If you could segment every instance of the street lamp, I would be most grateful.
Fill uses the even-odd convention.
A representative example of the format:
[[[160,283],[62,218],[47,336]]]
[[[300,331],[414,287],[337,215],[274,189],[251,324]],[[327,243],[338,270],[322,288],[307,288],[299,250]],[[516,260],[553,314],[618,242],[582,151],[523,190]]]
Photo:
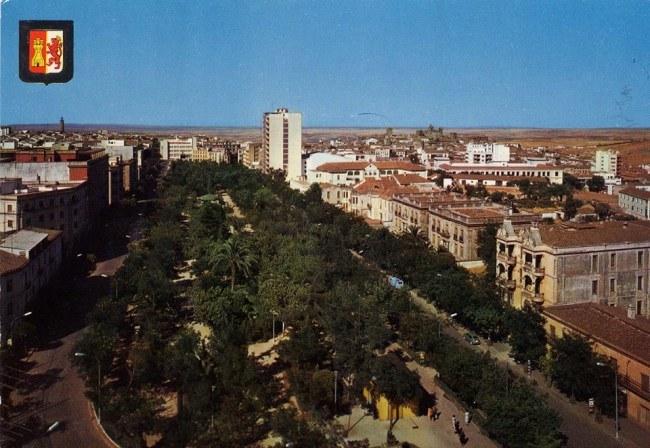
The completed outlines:
[[[273,317],[272,316],[273,321],[272,328],[273,328],[272,332],[273,336],[273,341],[275,341],[275,319],[278,314],[277,312],[272,310],[271,313]]]
[[[101,423],[101,365],[99,357],[96,357],[97,363],[98,374],[97,393],[98,398],[97,401],[97,419],[98,423]],[[84,357],[89,356],[85,353],[81,352],[75,352],[74,355],[76,357]]]
[[[618,395],[618,378],[617,369],[614,365],[615,387],[615,437],[618,441],[619,437],[619,428]],[[603,362],[596,362],[596,366],[605,367],[608,365]]]
[[[16,322],[20,319],[31,315],[33,314],[32,310],[24,313],[13,318],[9,326],[9,328],[7,336],[7,341],[12,343],[8,345],[13,345],[13,329]]]

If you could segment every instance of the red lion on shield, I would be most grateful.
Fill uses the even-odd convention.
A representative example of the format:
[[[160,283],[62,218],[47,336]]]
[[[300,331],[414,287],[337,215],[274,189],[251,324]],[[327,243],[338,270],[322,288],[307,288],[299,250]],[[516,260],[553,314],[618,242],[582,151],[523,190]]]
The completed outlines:
[[[59,69],[61,65],[61,40],[58,36],[51,39],[51,43],[47,44],[48,52],[50,56],[48,60],[48,66],[54,63],[56,69]]]

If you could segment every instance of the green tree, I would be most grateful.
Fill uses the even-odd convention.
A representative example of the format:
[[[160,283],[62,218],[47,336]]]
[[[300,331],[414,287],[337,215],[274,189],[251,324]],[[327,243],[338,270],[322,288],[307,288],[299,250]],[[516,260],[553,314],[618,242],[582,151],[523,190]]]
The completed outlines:
[[[604,190],[605,188],[605,181],[603,177],[595,175],[596,176],[592,176],[592,178],[587,181],[587,185],[589,189],[589,191],[594,192],[600,192]]]
[[[544,320],[542,316],[530,305],[526,304],[521,310],[511,310],[508,314],[506,324],[510,334],[510,343],[514,359],[519,362],[524,363],[530,360],[533,366],[537,366],[540,359],[545,354],[547,340],[545,331],[543,326]]]
[[[225,266],[229,269],[231,282],[231,290],[234,290],[237,274],[240,274],[247,278],[250,275],[255,259],[250,248],[242,238],[237,235],[233,235],[225,242],[217,245],[213,248],[212,255],[212,262],[217,266]]]
[[[496,237],[498,229],[498,226],[494,224],[489,224],[479,232],[478,241],[478,256],[482,259],[486,266],[487,274],[490,278],[494,277],[496,272]]]
[[[590,398],[594,398],[598,407],[607,415],[614,415],[614,372],[605,358],[594,353],[592,346],[586,339],[578,335],[567,334],[562,337],[551,340],[551,349],[549,355],[549,373],[554,384],[565,394],[580,401],[585,401]]]
[[[408,370],[404,364],[393,354],[379,357],[376,361],[373,369],[374,375],[374,382],[376,385],[376,393],[386,396],[390,407],[395,410],[406,403],[413,402],[417,403],[422,397],[422,389],[419,382],[419,376],[415,373]],[[390,412],[395,418],[391,417],[390,428],[392,429],[399,417],[398,411]]]
[[[574,218],[577,213],[578,208],[582,205],[582,201],[574,199],[572,195],[568,195],[565,201],[563,209],[564,215],[564,219],[567,220]]]

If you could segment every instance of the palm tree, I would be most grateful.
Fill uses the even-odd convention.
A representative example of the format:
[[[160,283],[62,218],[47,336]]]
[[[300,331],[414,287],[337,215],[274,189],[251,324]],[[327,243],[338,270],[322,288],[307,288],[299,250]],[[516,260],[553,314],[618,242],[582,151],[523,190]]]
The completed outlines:
[[[415,225],[410,225],[403,233],[404,237],[417,244],[427,244],[427,237],[420,227]]]
[[[231,276],[231,290],[234,290],[236,276],[238,272],[243,274],[246,278],[249,276],[252,267],[255,261],[255,258],[247,244],[237,235],[233,235],[225,242],[219,245],[213,250],[212,257],[212,261],[218,266],[228,266]]]

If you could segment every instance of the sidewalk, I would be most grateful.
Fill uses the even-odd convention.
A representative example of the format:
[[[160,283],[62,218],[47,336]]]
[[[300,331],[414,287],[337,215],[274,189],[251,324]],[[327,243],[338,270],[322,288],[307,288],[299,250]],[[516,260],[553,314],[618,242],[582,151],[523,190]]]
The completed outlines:
[[[509,345],[502,343],[495,343],[489,347],[483,339],[481,345],[473,346],[466,343],[463,336],[467,329],[456,323],[454,326],[443,325],[444,334],[451,337],[475,350],[488,353],[497,360],[500,365],[508,368],[517,375],[537,382],[533,386],[542,394],[548,395],[551,408],[558,412],[562,420],[561,430],[569,437],[568,446],[577,448],[592,447],[606,448],[613,447],[647,448],[650,444],[650,433],[636,424],[624,418],[619,419],[621,429],[619,433],[619,442],[615,438],[615,424],[612,418],[603,417],[602,422],[596,422],[593,415],[588,414],[587,404],[578,402],[573,403],[563,394],[553,387],[540,371],[533,371],[531,377],[527,375],[526,366],[518,364],[508,356],[510,349]],[[447,314],[438,310],[435,306],[427,301],[415,290],[411,290],[410,294],[413,302],[425,312],[441,319],[445,322],[449,319]]]

